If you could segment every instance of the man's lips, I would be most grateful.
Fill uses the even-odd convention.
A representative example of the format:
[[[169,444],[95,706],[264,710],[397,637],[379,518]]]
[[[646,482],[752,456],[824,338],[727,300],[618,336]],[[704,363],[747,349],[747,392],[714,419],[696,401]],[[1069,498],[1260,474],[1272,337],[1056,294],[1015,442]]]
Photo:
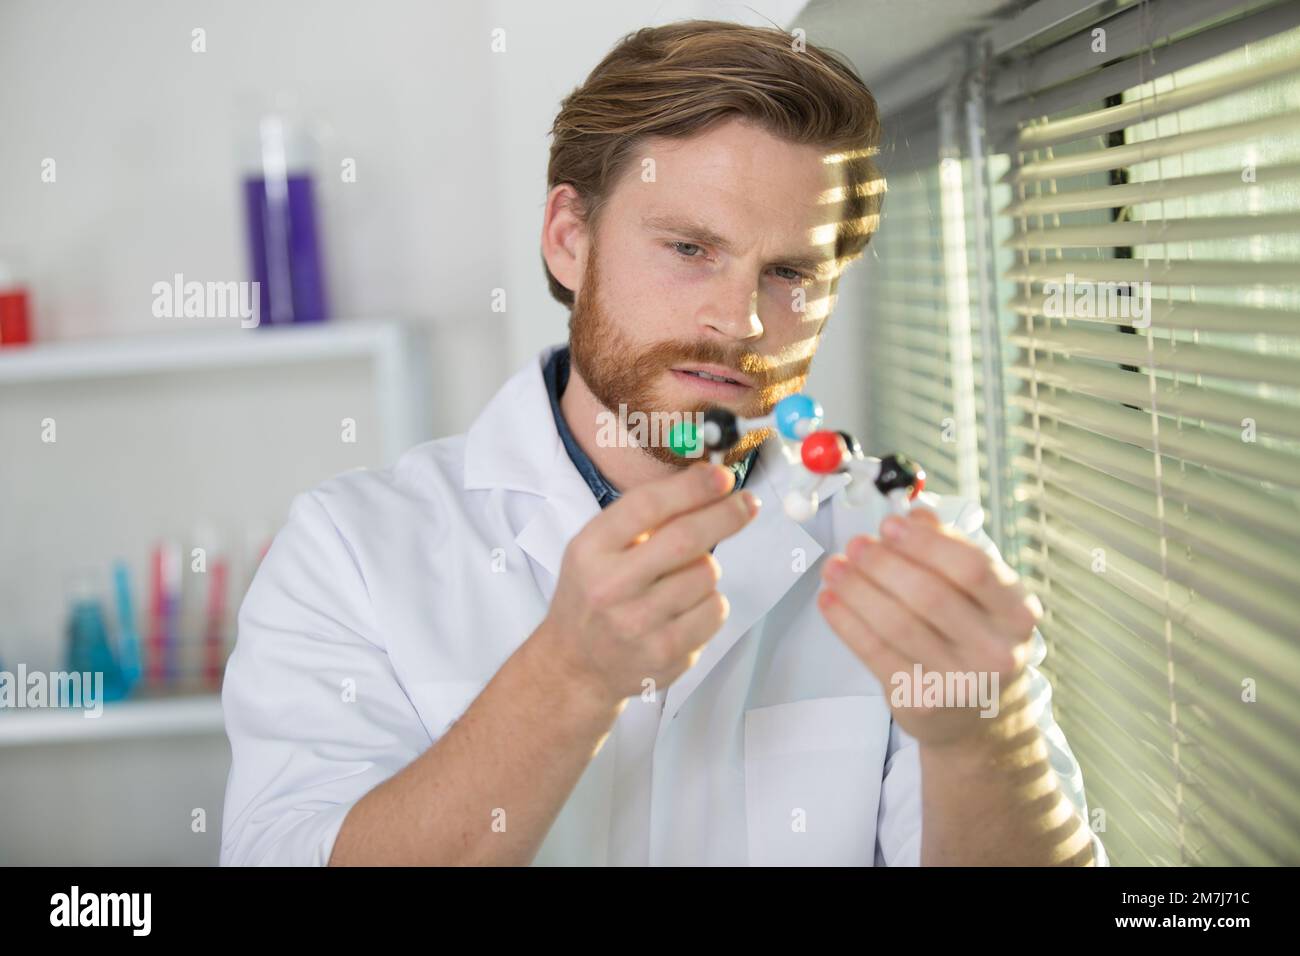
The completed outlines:
[[[693,364],[673,367],[671,371],[685,373],[702,373],[724,379],[736,385],[746,387],[753,387],[753,383],[748,378],[733,370],[722,366]],[[701,379],[707,381],[710,379]]]

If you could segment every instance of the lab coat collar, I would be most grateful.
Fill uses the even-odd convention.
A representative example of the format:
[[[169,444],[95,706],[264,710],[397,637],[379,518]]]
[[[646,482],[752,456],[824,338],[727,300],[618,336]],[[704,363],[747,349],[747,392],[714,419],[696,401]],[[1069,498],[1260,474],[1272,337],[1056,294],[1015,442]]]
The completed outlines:
[[[542,371],[547,359],[560,345],[547,346],[500,389],[471,427],[466,438],[464,487],[468,490],[499,488],[541,496],[545,503],[516,537],[516,544],[557,579],[566,543],[601,510],[594,496],[565,450],[554,421]]]
[[[552,353],[562,346],[552,345],[514,374],[487,404],[471,426],[466,436],[464,486],[466,490],[498,488],[544,495],[553,474],[556,456],[565,455],[553,418],[541,370]]]
[[[516,544],[558,580],[562,556],[569,541],[601,508],[565,451],[554,422],[542,374],[544,364],[558,345],[551,345],[514,375],[496,394],[470,428],[466,438],[464,482],[465,490],[504,489],[541,496],[545,503],[517,535]],[[705,646],[696,664],[670,686],[664,716],[670,719],[728,650],[783,598],[801,574],[793,568],[796,554],[802,554],[803,568],[811,568],[825,551],[815,536],[783,512],[782,501],[797,473],[797,465],[778,439],[772,436],[761,447],[747,486],[764,502],[758,516],[737,534],[721,542],[713,552],[724,572],[718,588],[727,596],[731,611],[721,630]],[[820,492],[823,504],[848,481],[836,474],[825,479]]]

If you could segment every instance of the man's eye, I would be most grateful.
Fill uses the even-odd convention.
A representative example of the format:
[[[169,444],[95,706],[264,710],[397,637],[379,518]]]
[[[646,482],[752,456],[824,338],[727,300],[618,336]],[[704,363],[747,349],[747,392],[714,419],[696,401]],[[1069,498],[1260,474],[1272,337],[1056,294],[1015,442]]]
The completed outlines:
[[[683,241],[673,241],[668,244],[682,257],[690,259],[701,258],[704,251],[701,245]],[[798,270],[788,267],[775,267],[774,271],[778,273],[778,277],[787,282],[798,284],[810,283],[810,278]]]

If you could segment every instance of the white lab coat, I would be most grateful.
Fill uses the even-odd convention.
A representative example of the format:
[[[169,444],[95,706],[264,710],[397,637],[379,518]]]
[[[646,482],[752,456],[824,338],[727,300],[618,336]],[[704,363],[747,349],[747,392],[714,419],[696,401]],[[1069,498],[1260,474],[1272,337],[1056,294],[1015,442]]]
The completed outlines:
[[[296,498],[240,609],[237,644],[226,671],[222,700],[233,760],[226,793],[221,858],[223,864],[325,864],[348,809],[363,795],[415,759],[443,734],[545,615],[566,544],[600,509],[558,438],[541,371],[550,347],[506,382],[466,434],[419,445],[388,470],[347,472]],[[826,483],[819,513],[802,525],[783,514],[782,496],[794,472],[772,439],[765,444],[746,485],[765,502],[756,520],[715,550],[731,615],[691,669],[649,703],[633,696],[570,796],[535,859],[538,865],[918,864],[921,850],[920,773],[916,741],[892,721],[883,686],[830,629],[815,606],[821,562],[859,532],[874,532],[885,513],[875,495],[865,509],[846,506],[840,477]],[[1075,805],[1087,815],[1080,770],[1052,715],[1049,684],[1034,668],[1034,691],[1052,762]],[[925,503],[991,551],[978,506],[927,493]],[[1032,665],[1040,664],[1046,647],[1036,634]]]

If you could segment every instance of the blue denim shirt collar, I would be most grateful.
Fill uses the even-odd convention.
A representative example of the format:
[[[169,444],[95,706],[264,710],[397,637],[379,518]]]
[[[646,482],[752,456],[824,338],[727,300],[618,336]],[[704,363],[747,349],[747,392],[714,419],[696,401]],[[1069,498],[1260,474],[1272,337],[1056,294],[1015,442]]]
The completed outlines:
[[[574,438],[562,414],[560,399],[567,384],[570,370],[570,354],[568,346],[563,346],[552,353],[545,365],[543,373],[557,430],[571,460],[590,488],[598,503],[602,509],[620,497],[620,493],[612,486],[578,444]],[[736,475],[733,491],[742,487],[747,478],[757,454],[756,448],[744,459],[731,466]]]

